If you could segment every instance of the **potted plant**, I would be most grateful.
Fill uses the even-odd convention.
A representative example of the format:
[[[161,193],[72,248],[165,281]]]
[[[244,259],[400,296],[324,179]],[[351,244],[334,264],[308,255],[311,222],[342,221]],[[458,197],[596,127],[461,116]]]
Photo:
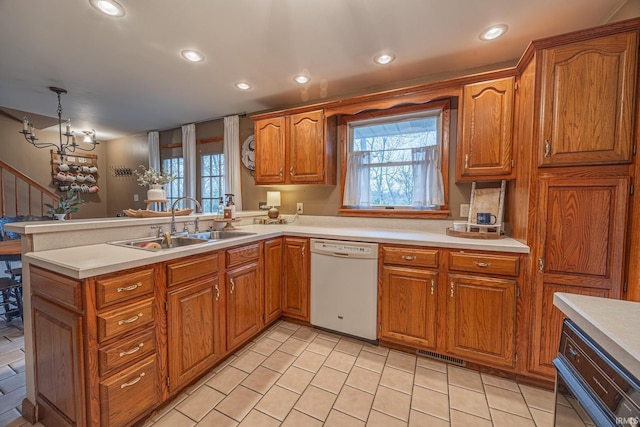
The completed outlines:
[[[140,164],[141,171],[134,170],[134,173],[138,176],[137,180],[139,185],[149,187],[147,194],[147,200],[166,200],[166,192],[162,186],[173,181],[177,178],[164,171],[157,171],[150,167],[148,169],[144,166]]]
[[[76,191],[72,190],[68,190],[65,194],[61,195],[58,202],[56,207],[49,203],[45,203],[45,206],[48,207],[47,214],[54,216],[59,220],[64,220],[67,214],[75,213],[79,211],[79,206],[85,203],[85,201],[79,198],[79,196]]]

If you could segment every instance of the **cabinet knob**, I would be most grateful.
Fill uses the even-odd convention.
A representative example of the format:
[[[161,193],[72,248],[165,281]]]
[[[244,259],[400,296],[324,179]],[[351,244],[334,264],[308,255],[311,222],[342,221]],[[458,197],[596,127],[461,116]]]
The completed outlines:
[[[549,157],[550,156],[551,148],[551,144],[549,139],[545,140],[545,151],[544,155],[545,157]]]

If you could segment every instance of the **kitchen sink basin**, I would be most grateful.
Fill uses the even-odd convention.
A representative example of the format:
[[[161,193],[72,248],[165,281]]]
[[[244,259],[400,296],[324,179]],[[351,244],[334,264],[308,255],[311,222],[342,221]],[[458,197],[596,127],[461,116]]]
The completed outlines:
[[[192,236],[171,236],[170,243],[163,237],[149,238],[145,238],[130,240],[108,242],[109,244],[146,250],[151,251],[157,251],[187,246],[209,242],[210,240],[206,238],[200,238]]]
[[[209,231],[192,234],[189,235],[189,237],[201,239],[205,239],[210,241],[221,240],[252,235],[257,234],[253,232],[231,231],[215,230],[213,231]]]

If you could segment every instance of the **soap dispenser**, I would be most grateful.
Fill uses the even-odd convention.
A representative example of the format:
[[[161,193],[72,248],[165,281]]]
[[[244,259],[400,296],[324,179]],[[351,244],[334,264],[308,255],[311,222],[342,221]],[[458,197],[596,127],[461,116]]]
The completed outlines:
[[[232,220],[236,220],[236,211],[235,204],[233,200],[234,194],[228,193],[224,195],[227,196],[227,202],[226,206],[230,209],[231,213],[230,214]]]

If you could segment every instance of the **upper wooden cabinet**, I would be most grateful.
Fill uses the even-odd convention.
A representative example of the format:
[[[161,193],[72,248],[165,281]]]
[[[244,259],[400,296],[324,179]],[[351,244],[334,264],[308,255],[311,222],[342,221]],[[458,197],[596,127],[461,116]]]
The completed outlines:
[[[336,173],[335,118],[326,119],[322,110],[312,111],[255,120],[255,152],[256,158],[255,181],[257,185],[290,184],[321,184],[336,185]]]
[[[465,85],[463,91],[462,120],[462,135],[457,152],[456,177],[458,181],[486,179],[509,179],[514,177],[513,158],[513,143],[514,77],[509,77],[488,81]]]
[[[625,163],[631,161],[633,144],[638,40],[637,31],[606,36],[542,50],[539,71],[540,88],[538,158],[540,166]]]

